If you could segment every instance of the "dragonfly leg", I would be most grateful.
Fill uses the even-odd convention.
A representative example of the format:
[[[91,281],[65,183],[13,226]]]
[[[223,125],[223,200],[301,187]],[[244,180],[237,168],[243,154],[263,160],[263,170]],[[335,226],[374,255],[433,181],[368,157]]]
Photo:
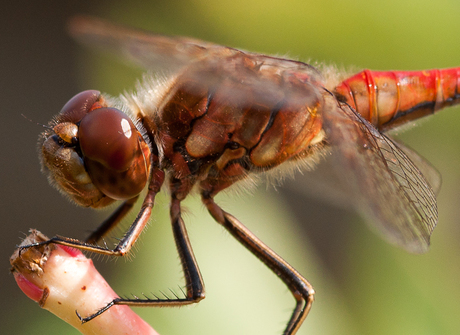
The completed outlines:
[[[122,256],[129,252],[129,251],[136,241],[149,220],[154,203],[155,196],[160,191],[164,178],[164,172],[158,169],[154,169],[149,185],[148,190],[140,210],[136,218],[127,231],[116,246],[112,249],[90,243],[99,237],[101,237],[117,224],[128,211],[132,205],[129,200],[118,208],[90,237],[94,236],[90,242],[84,242],[76,239],[60,236],[56,236],[46,241],[23,246],[19,247],[21,251],[29,248],[53,243],[73,247],[78,249],[111,256]],[[132,199],[134,204],[136,199]]]
[[[310,283],[304,278],[297,271],[246,228],[238,219],[221,209],[215,202],[209,192],[203,190],[202,195],[202,200],[212,217],[252,253],[271,269],[288,287],[296,301],[296,306],[283,334],[290,335],[295,334],[300,327],[309,312],[314,299],[314,290]]]
[[[180,203],[184,195],[181,191],[174,193],[175,187],[172,185],[172,190],[170,211],[170,215],[174,238],[182,266],[186,283],[186,288],[185,297],[181,298],[177,296],[173,298],[140,299],[138,298],[132,299],[116,298],[97,312],[87,317],[83,318],[79,315],[78,316],[83,323],[90,321],[110,308],[115,305],[125,305],[141,307],[154,307],[181,306],[196,303],[202,300],[205,296],[204,283],[190,243],[185,225],[181,215]],[[175,184],[182,184],[178,180]]]
[[[91,244],[96,244],[102,238],[107,235],[110,231],[118,225],[121,221],[129,212],[137,201],[140,196],[137,196],[124,202],[105,220],[101,223],[99,227],[90,234],[85,240],[86,243]]]

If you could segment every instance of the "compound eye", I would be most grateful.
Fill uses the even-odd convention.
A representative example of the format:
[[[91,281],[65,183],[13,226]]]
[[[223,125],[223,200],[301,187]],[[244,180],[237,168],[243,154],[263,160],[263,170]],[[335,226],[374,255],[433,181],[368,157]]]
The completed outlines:
[[[59,122],[70,122],[75,124],[79,122],[90,110],[96,102],[100,100],[101,96],[100,92],[95,90],[88,90],[79,93],[70,99],[64,106],[61,110],[58,116]]]
[[[120,172],[125,171],[130,167],[137,152],[138,148],[138,137],[136,128],[130,118],[122,112],[114,108],[103,107],[92,111],[83,117],[79,126],[79,140],[81,150],[85,158],[98,162],[108,169]]]

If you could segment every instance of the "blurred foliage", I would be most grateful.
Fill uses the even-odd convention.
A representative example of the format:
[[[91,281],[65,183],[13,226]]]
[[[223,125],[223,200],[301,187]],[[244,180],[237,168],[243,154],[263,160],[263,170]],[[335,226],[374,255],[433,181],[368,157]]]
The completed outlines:
[[[457,334],[460,322],[456,314],[460,307],[460,249],[457,241],[460,234],[456,219],[459,215],[460,183],[460,139],[458,109],[441,113],[401,136],[407,143],[434,163],[443,174],[444,185],[439,198],[440,221],[432,240],[432,250],[426,255],[411,255],[386,244],[372,234],[357,216],[349,215],[337,218],[352,232],[336,248],[336,258],[343,270],[340,276],[331,271],[311,243],[307,232],[301,231],[302,222],[292,225],[298,218],[291,213],[288,200],[261,186],[254,195],[219,196],[218,201],[310,280],[317,292],[316,301],[299,334]],[[111,1],[92,9],[92,14],[160,33],[191,36],[247,50],[289,56],[297,59],[331,63],[346,67],[381,69],[418,69],[460,65],[456,43],[460,2],[454,0],[428,1],[424,0],[354,1],[265,0],[261,1],[223,0],[213,2],[204,0],[147,1]],[[276,334],[281,333],[294,305],[293,299],[277,278],[212,221],[196,198],[185,203],[189,210],[186,219],[194,248],[207,287],[207,298],[197,306],[178,309],[137,309],[161,334]],[[118,292],[127,293],[157,292],[182,285],[182,277],[168,223],[167,196],[163,195],[156,208],[151,226],[142,237],[132,262],[110,262],[105,270]],[[132,87],[141,72],[82,48],[79,52],[79,74],[83,89],[96,88],[114,95]],[[66,325],[51,317],[35,316],[29,303],[25,308],[32,313],[29,321],[18,326],[16,334],[73,333]]]

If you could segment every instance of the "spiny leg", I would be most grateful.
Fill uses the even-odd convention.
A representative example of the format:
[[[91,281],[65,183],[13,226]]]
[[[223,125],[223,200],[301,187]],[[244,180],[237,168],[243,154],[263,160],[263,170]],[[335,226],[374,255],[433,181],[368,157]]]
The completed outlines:
[[[126,201],[116,209],[116,211],[111,214],[108,218],[101,223],[99,227],[90,234],[84,241],[88,244],[95,244],[102,238],[107,235],[109,231],[116,227],[121,221],[129,212],[137,201],[139,196],[133,198]]]
[[[125,305],[141,307],[154,307],[181,306],[196,303],[205,298],[204,283],[190,243],[185,225],[181,215],[180,204],[181,198],[186,195],[179,192],[175,193],[174,189],[182,189],[174,185],[184,184],[177,180],[172,180],[172,189],[170,213],[173,234],[183,270],[186,283],[186,292],[184,298],[166,299],[131,299],[117,298],[95,313],[87,317],[83,318],[77,313],[78,316],[83,323],[90,321],[110,308],[115,305]]]
[[[214,219],[219,223],[242,244],[273,271],[288,287],[296,301],[296,306],[283,334],[290,335],[295,334],[301,325],[311,308],[312,303],[314,299],[314,290],[310,283],[304,278],[297,271],[266,245],[244,226],[241,222],[231,215],[222,210],[214,201],[209,192],[203,190],[202,195],[203,202]]]
[[[149,220],[154,203],[155,196],[160,190],[164,180],[164,172],[157,169],[153,169],[147,193],[144,199],[140,210],[136,218],[114,249],[110,249],[71,238],[60,236],[56,236],[46,241],[32,244],[20,247],[20,251],[33,247],[54,243],[101,254],[112,256],[123,256],[129,251],[136,241]],[[122,205],[108,220],[112,220],[117,223],[121,220],[120,214],[125,215],[124,210]],[[106,233],[110,228],[105,227],[103,223],[96,231],[100,229],[105,230]],[[112,223],[111,226],[112,228],[115,223]]]

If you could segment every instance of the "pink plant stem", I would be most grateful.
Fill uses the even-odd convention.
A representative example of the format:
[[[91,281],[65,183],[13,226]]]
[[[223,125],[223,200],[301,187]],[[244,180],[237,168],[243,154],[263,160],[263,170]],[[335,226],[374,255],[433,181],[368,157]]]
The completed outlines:
[[[30,248],[22,251],[20,257],[18,248],[10,259],[13,274],[20,289],[30,298],[39,303],[40,307],[46,309],[71,325],[84,334],[136,334],[159,335],[151,327],[127,306],[119,305],[114,306],[96,318],[84,324],[77,318],[76,311],[83,317],[90,315],[118,296],[115,293],[94,266],[92,261],[84,256],[79,250],[59,245],[46,245],[41,247]],[[36,230],[31,230],[31,234],[25,239],[21,245],[29,244],[49,239]]]

